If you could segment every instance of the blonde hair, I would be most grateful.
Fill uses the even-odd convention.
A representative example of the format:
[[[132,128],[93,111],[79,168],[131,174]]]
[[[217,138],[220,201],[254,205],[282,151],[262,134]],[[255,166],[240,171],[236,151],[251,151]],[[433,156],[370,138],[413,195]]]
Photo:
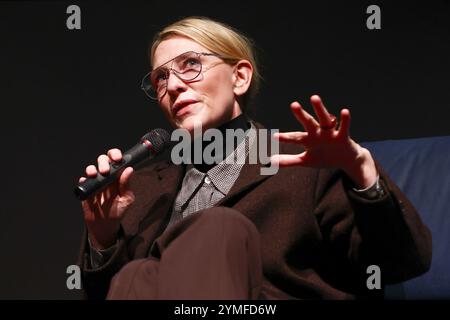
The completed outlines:
[[[212,52],[217,54],[224,58],[224,61],[232,65],[240,60],[248,60],[251,64],[253,68],[253,75],[249,89],[244,96],[242,109],[245,110],[252,99],[257,93],[261,79],[258,69],[253,41],[228,25],[210,19],[205,17],[188,17],[173,23],[167,26],[154,37],[150,52],[150,59],[153,60],[155,51],[159,44],[164,40],[175,35],[187,37],[203,46]]]

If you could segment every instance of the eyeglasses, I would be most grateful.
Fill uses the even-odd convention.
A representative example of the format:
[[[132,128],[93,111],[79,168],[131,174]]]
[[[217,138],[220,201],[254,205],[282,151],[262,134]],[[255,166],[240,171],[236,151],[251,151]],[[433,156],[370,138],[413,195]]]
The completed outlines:
[[[213,53],[199,53],[192,51],[188,51],[168,61],[145,75],[141,83],[141,88],[148,97],[155,100],[159,100],[167,93],[167,82],[172,71],[179,79],[185,82],[193,81],[201,74],[203,66],[200,57],[203,56],[215,56],[221,58],[221,56]]]

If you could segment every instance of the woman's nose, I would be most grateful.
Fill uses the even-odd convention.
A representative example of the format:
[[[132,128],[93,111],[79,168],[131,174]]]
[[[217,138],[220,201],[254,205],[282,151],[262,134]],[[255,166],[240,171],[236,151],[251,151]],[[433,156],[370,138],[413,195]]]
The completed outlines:
[[[171,70],[169,73],[167,80],[167,90],[169,94],[172,93],[178,93],[186,90],[187,86],[185,82],[183,81]]]

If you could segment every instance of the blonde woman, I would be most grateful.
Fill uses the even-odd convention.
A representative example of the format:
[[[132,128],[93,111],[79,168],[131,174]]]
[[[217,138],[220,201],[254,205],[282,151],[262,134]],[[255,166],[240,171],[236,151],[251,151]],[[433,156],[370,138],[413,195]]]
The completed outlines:
[[[384,284],[402,281],[421,274],[429,268],[431,256],[431,235],[409,201],[386,175],[367,150],[349,137],[350,110],[342,109],[339,119],[329,114],[320,97],[315,95],[310,98],[315,115],[311,115],[296,101],[291,104],[292,112],[305,131],[276,134],[280,144],[280,154],[272,157],[272,162],[280,165],[279,173],[269,176],[260,175],[260,164],[240,163],[191,164],[177,165],[163,159],[135,172],[130,168],[125,169],[117,182],[82,203],[87,230],[82,249],[83,282],[89,298],[135,299],[350,299],[383,295],[381,290],[369,290],[366,285],[368,266],[375,265],[380,268]],[[256,143],[257,131],[263,127],[246,116],[245,112],[257,91],[260,78],[251,41],[230,26],[204,17],[191,17],[172,23],[156,35],[150,53],[152,69],[143,79],[142,88],[149,97],[156,100],[167,119],[175,129],[181,128],[193,134],[197,122],[203,129],[244,129],[246,141]],[[108,174],[110,162],[121,161],[122,152],[112,148],[107,154],[98,156],[98,164],[86,167],[86,177],[95,177],[97,173]],[[230,154],[224,152],[222,160],[229,156],[245,160],[249,152],[240,141]]]

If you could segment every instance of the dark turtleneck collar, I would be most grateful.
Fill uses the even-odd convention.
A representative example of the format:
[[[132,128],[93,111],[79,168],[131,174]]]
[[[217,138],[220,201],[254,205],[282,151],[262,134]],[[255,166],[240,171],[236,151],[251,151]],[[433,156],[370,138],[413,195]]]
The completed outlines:
[[[244,114],[240,114],[240,115],[236,117],[217,128],[221,132],[223,139],[223,150],[227,153],[226,146],[226,130],[229,129],[235,130],[240,129],[244,130],[244,132],[251,128],[251,125],[248,118]],[[195,164],[193,160],[194,158],[194,144],[192,144],[191,152],[192,162],[195,168],[200,171],[204,173],[208,171],[218,163],[209,164],[203,163],[199,164]],[[225,159],[229,154],[235,150],[242,140],[237,142],[237,137],[234,143],[234,147],[232,151],[227,154],[220,156],[221,161]],[[202,141],[202,155],[204,150],[208,145],[215,141]]]

